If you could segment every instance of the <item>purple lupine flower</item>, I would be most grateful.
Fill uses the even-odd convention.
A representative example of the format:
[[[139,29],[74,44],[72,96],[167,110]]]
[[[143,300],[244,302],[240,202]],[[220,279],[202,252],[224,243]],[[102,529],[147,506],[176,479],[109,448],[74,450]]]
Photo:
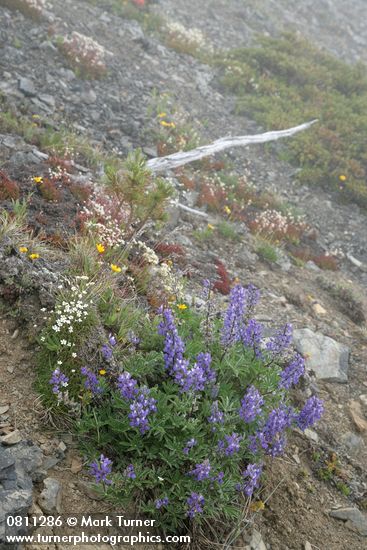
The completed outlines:
[[[218,482],[220,484],[222,484],[224,480],[224,472],[222,471],[220,471],[214,480]]]
[[[264,404],[264,399],[256,388],[252,384],[247,390],[241,402],[241,407],[239,411],[239,416],[246,422],[252,422],[261,412],[262,405]]]
[[[186,455],[188,455],[191,449],[197,444],[197,440],[193,438],[187,441],[185,446],[183,450],[183,453]]]
[[[197,360],[194,366],[190,368],[189,361],[184,358],[185,344],[178,334],[171,309],[160,309],[163,318],[158,327],[158,333],[164,337],[164,357],[165,367],[173,377],[175,382],[180,386],[182,392],[194,392],[203,391],[207,383],[211,383],[215,381],[215,372],[210,368],[211,358],[210,354],[206,353],[202,353],[198,355]]]
[[[128,416],[130,421],[130,426],[139,428],[139,429],[142,434],[146,433],[149,429],[149,425],[148,418],[149,414],[156,412],[156,399],[149,397],[150,390],[145,387],[139,389],[137,395],[133,401],[130,406],[130,412]]]
[[[174,365],[177,360],[182,360],[185,349],[184,343],[178,334],[177,328],[175,324],[173,314],[171,309],[168,308],[161,310],[163,317],[162,321],[158,324],[158,334],[164,337],[164,357],[166,369],[170,370]]]
[[[69,379],[65,374],[63,374],[59,368],[56,368],[53,372],[49,382],[53,387],[52,390],[54,394],[58,395],[59,398],[62,398],[63,387],[64,388],[68,387]]]
[[[109,336],[109,342],[112,347],[115,347],[117,344],[117,340],[115,336],[110,333]]]
[[[107,344],[103,344],[101,348],[101,352],[103,357],[106,361],[108,361],[112,358],[113,354],[113,351],[111,347]]]
[[[101,453],[99,460],[96,460],[90,464],[90,473],[94,476],[97,483],[104,483],[107,485],[113,484],[111,480],[106,477],[111,474],[112,468],[112,461],[106,457]]]
[[[246,321],[255,308],[260,296],[259,290],[254,285],[249,285],[245,288],[240,285],[236,285],[232,290],[230,294],[230,302],[225,315],[222,332],[222,344],[227,347],[237,342],[245,339],[245,329]]]
[[[193,367],[189,368],[189,361],[183,358],[178,358],[170,370],[175,382],[181,387],[181,392],[196,392],[203,391],[208,382],[208,378],[206,372],[197,362]],[[211,381],[213,378],[212,371],[210,369],[209,374]]]
[[[289,347],[292,341],[293,328],[291,324],[287,322],[283,328],[277,330],[277,331],[269,340],[266,344],[267,351],[271,352],[272,356],[277,356],[281,354],[286,351]]]
[[[265,452],[273,457],[277,456],[283,452],[286,442],[284,431],[287,428],[295,421],[296,417],[293,407],[288,407],[283,403],[278,407],[271,411],[264,425],[256,434],[256,436],[250,436],[250,443],[249,447],[252,452],[256,446],[256,440],[258,440]]]
[[[188,507],[187,516],[191,519],[192,519],[198,514],[202,513],[203,511],[203,507],[205,503],[205,499],[202,495],[195,492],[192,492],[190,496],[188,497],[186,502],[187,502]]]
[[[118,376],[117,386],[120,392],[122,397],[128,400],[132,399],[138,394],[137,381],[133,378],[132,378],[130,373],[124,372]]]
[[[138,346],[140,342],[140,338],[131,330],[129,330],[127,334],[127,338],[129,342],[135,346]]]
[[[210,353],[201,352],[197,356],[196,360],[196,364],[202,369],[206,378],[207,383],[215,383],[216,379],[216,372],[211,368],[211,364],[212,358]]]
[[[324,409],[323,405],[323,401],[315,396],[311,396],[306,402],[303,408],[299,414],[297,418],[297,424],[302,431],[311,426],[320,419],[323,413]]]
[[[205,479],[209,478],[211,469],[210,461],[207,458],[205,461],[199,464],[196,464],[194,469],[189,472],[188,475],[190,475],[194,477],[197,481],[201,481]]]
[[[219,452],[223,453],[227,456],[231,456],[236,453],[240,450],[240,443],[242,438],[239,434],[233,433],[230,435],[225,435],[225,439],[218,442],[218,448]]]
[[[181,386],[182,386],[181,391],[184,392],[199,392],[204,390],[206,385],[207,379],[203,370],[199,365],[195,364],[193,367],[186,371],[185,376],[182,381]]]
[[[230,301],[224,319],[222,331],[222,342],[223,346],[228,347],[239,340],[245,311],[246,299],[246,293],[244,288],[240,285],[236,285],[231,291],[230,296]]]
[[[220,485],[223,483],[224,479],[224,472],[222,471],[221,470],[218,474],[210,477],[210,481],[211,483],[210,488],[213,489],[214,487],[214,482],[216,482]]]
[[[245,493],[249,497],[251,497],[253,493],[255,488],[259,486],[260,477],[262,472],[262,464],[249,464],[246,469],[241,473],[244,479],[243,483],[237,485],[237,489]]]
[[[124,476],[130,479],[135,479],[136,477],[136,475],[133,464],[129,464],[125,469],[123,473],[124,473]]]
[[[261,346],[263,327],[259,322],[254,319],[250,319],[248,323],[241,332],[241,340],[245,347],[251,348],[254,350],[256,357],[261,357]]]
[[[301,376],[303,376],[305,372],[305,360],[300,354],[296,354],[286,367],[281,371],[280,376],[279,387],[283,388],[288,389],[293,385],[297,384]]]
[[[260,290],[252,284],[250,284],[245,287],[246,293],[246,306],[248,311],[253,311],[260,299]]]
[[[212,284],[210,280],[209,279],[205,279],[202,283],[202,290],[200,294],[200,298],[205,301],[208,302],[208,301],[210,297],[210,293],[212,288]]]
[[[85,378],[84,385],[85,389],[89,391],[94,395],[99,395],[103,392],[103,388],[100,383],[100,381],[95,373],[86,367],[82,367],[81,369],[81,373]]]
[[[189,361],[183,358],[177,358],[172,366],[170,370],[170,374],[173,376],[175,383],[177,383],[182,388],[185,384],[186,379],[189,368]]]
[[[224,422],[224,414],[221,410],[220,412],[218,405],[218,401],[215,401],[212,405],[211,410],[211,414],[207,419],[209,423],[214,424],[223,424]],[[216,426],[213,426],[211,430],[216,431]]]
[[[163,497],[162,499],[158,499],[155,501],[155,505],[156,509],[161,509],[159,508],[164,507],[168,505],[169,504],[169,500],[168,497]]]

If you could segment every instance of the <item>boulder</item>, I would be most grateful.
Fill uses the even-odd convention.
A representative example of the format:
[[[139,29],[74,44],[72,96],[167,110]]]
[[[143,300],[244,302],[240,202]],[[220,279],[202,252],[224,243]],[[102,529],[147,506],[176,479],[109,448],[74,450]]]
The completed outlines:
[[[305,357],[306,361],[306,369],[314,372],[317,379],[331,382],[346,383],[348,379],[349,357],[350,351],[348,347],[335,341],[335,340],[320,333],[316,333],[306,327],[305,329],[294,330],[293,341],[297,351]]]

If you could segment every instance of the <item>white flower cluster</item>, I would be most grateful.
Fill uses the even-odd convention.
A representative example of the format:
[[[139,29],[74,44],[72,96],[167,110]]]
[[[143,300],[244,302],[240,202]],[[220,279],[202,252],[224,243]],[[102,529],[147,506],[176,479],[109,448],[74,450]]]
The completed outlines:
[[[148,264],[157,265],[159,264],[159,259],[157,255],[154,251],[154,250],[147,246],[144,242],[140,241],[137,241],[136,244],[144,251],[142,255],[142,257]]]
[[[106,70],[105,59],[107,52],[103,46],[90,37],[84,35],[75,31],[73,31],[71,35],[64,38],[62,48],[75,64],[100,72],[104,72]]]
[[[104,198],[104,203],[100,202],[96,197],[88,201],[87,205],[84,206],[82,212],[86,219],[85,224],[86,228],[95,234],[100,242],[109,247],[120,246],[125,244],[125,236],[123,228],[121,226],[121,222],[111,215],[114,207],[111,200],[106,196]]]
[[[178,22],[174,22],[168,21],[166,24],[166,30],[170,38],[180,42],[191,47],[200,49],[204,49],[212,51],[212,45],[208,44],[207,40],[201,30],[197,28],[193,28],[187,29],[185,26]]]
[[[174,273],[169,265],[163,262],[159,267],[160,274],[163,288],[169,295],[175,295],[179,299],[181,298],[183,290],[182,278],[180,278]]]
[[[93,282],[89,281],[80,285],[78,284],[72,285],[68,294],[68,298],[56,305],[54,313],[54,323],[52,326],[52,330],[56,333],[62,334],[64,336],[60,340],[60,345],[71,348],[74,344],[69,339],[71,334],[73,334],[79,324],[84,322],[88,317],[92,303],[88,289],[88,288],[94,284]]]
[[[307,225],[303,222],[295,219],[295,217],[291,214],[284,215],[279,212],[275,210],[271,210],[267,209],[262,212],[255,218],[254,222],[256,226],[258,232],[272,233],[275,232],[278,234],[285,236],[289,229],[291,224],[296,230],[301,231],[306,229]]]
[[[31,12],[33,12],[37,14],[37,15],[41,15],[43,11],[49,7],[49,6],[46,0],[19,0],[15,3],[20,4],[18,3],[22,4],[24,9],[28,9]]]
[[[183,279],[174,273],[171,268],[167,263],[163,263],[157,266],[151,266],[151,273],[153,277],[153,284],[159,285],[159,290],[163,290],[167,295],[172,296],[179,300],[183,298]]]

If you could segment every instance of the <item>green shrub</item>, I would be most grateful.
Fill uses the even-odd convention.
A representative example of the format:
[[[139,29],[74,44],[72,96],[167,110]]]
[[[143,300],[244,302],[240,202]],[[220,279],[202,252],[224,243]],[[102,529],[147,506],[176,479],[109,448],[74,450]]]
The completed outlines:
[[[367,206],[365,136],[367,131],[367,116],[365,107],[367,100],[367,75],[365,67],[361,65],[350,66],[321,51],[306,41],[291,34],[286,34],[281,38],[261,38],[259,46],[233,50],[217,62],[224,67],[221,83],[238,95],[237,110],[253,117],[268,129],[283,129],[317,117],[319,122],[308,131],[295,136],[287,145],[286,153],[282,149],[282,156],[302,167],[298,177],[303,182],[320,185],[339,192],[347,199]]]
[[[278,258],[276,250],[271,244],[265,242],[261,244],[255,249],[258,254],[262,259],[272,263],[276,262]]]

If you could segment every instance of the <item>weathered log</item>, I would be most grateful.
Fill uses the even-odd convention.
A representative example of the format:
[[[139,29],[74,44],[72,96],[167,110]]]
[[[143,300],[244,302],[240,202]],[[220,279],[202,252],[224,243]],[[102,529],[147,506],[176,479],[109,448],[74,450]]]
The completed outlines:
[[[147,163],[147,167],[154,173],[163,173],[173,169],[233,147],[243,146],[268,142],[292,136],[299,132],[307,129],[318,120],[314,120],[288,129],[277,131],[272,131],[260,134],[240,136],[230,136],[218,139],[211,144],[199,147],[190,151],[184,152],[181,151],[167,156],[150,159]]]

